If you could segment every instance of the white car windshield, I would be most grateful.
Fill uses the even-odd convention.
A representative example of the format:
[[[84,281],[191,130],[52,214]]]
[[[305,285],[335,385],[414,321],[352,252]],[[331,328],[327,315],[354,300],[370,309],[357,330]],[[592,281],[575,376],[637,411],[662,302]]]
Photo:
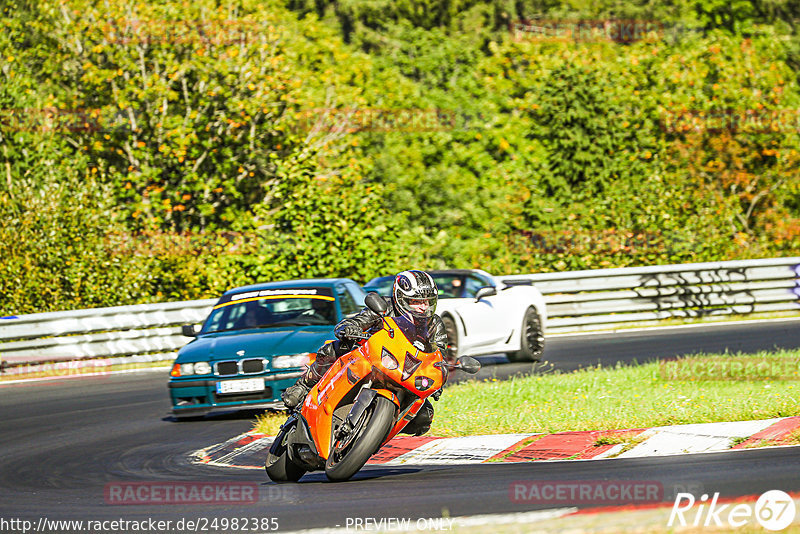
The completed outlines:
[[[474,274],[462,274],[458,273],[454,274],[434,273],[432,275],[437,286],[440,299],[461,298],[474,298],[479,289],[492,285],[489,281]]]

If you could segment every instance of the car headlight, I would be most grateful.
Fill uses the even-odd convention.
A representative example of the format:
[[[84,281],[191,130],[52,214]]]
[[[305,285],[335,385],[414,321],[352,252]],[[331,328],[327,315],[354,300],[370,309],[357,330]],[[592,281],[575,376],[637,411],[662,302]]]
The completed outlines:
[[[202,362],[190,363],[182,363],[184,364],[176,363],[174,364],[170,373],[170,376],[175,377],[210,374],[212,370],[210,365],[208,362],[200,361]]]
[[[292,355],[275,356],[272,360],[272,369],[284,369],[289,368],[302,367],[308,364],[310,360],[309,357],[310,353],[303,353]]]

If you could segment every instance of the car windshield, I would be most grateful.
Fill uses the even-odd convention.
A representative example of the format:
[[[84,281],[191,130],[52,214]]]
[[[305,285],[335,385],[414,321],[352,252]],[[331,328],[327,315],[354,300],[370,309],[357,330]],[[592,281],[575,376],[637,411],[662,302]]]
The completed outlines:
[[[456,298],[460,298],[464,297],[464,281],[465,277],[463,275],[443,274],[432,274],[438,290],[438,295],[440,299]]]
[[[478,291],[483,287],[493,287],[492,282],[479,275],[472,273],[468,274],[452,273],[448,274],[442,273],[433,273],[432,276],[437,284],[439,299],[464,298],[474,298]]]
[[[468,275],[457,273],[431,273],[437,286],[439,299],[466,298],[473,298],[479,288],[490,285],[488,281],[482,280],[472,275]],[[368,292],[373,291],[383,296],[391,297],[392,288],[394,281],[394,277],[388,276],[374,279],[369,282],[364,286],[364,290]]]
[[[303,288],[294,290],[290,289],[250,291],[225,296],[217,303],[202,329],[201,334],[225,331],[287,326],[332,325],[336,324],[335,300],[329,288]]]
[[[375,292],[382,296],[391,296],[392,288],[395,279],[392,275],[371,280],[364,288],[365,291],[370,292]]]

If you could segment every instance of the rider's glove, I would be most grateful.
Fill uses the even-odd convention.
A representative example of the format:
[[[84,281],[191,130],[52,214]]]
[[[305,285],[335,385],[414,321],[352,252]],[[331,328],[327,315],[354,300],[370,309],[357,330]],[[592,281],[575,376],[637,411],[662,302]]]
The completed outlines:
[[[344,325],[335,335],[340,339],[354,339],[359,337],[363,335],[363,331],[358,327],[354,325]]]

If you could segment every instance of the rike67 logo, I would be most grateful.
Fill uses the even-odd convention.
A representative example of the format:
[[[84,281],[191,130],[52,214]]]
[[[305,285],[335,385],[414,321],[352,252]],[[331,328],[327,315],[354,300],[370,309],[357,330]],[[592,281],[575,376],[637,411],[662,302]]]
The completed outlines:
[[[671,512],[667,526],[671,527],[676,526],[732,527],[737,528],[756,522],[765,529],[772,531],[783,530],[793,522],[796,514],[796,506],[791,496],[780,490],[770,490],[760,496],[754,506],[747,503],[729,504],[718,504],[719,493],[714,493],[709,503],[707,494],[703,494],[698,503],[691,493],[678,493]]]

